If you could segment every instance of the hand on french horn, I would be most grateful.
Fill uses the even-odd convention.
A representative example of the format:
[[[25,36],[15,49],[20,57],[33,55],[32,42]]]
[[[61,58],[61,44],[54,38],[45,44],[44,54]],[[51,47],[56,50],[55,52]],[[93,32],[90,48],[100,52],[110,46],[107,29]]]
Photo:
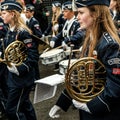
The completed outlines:
[[[49,116],[52,118],[59,118],[60,116],[60,115],[56,113],[60,110],[60,107],[56,105],[54,105],[51,109],[49,113]]]
[[[82,103],[77,101],[73,99],[72,101],[74,106],[78,109],[84,110],[85,111],[89,113],[91,113],[89,109],[90,108],[88,108],[86,103]]]
[[[7,65],[7,67],[10,72],[15,74],[19,76],[19,72],[18,72],[17,68],[14,63],[10,63],[10,66]]]

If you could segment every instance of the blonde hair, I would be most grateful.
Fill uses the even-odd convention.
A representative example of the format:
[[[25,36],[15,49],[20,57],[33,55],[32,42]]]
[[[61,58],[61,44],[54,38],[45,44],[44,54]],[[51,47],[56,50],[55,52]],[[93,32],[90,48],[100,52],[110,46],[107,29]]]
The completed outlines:
[[[88,8],[90,11],[90,13],[94,20],[93,23],[92,30],[90,31],[86,31],[86,36],[83,46],[81,57],[84,57],[84,55],[87,51],[88,50],[88,56],[93,56],[93,51],[98,43],[100,42],[100,40],[99,42],[100,38],[104,32],[108,32],[112,37],[117,42],[120,44],[120,40],[118,36],[117,30],[112,19],[110,12],[107,6],[101,5],[92,5],[94,6],[89,6]],[[86,49],[87,44],[88,45],[89,42],[90,44],[89,48],[90,49]],[[91,38],[92,35],[92,40],[90,40]]]
[[[15,13],[14,16],[14,20],[13,18],[14,22],[14,23],[16,27],[15,29],[18,30],[24,29],[27,30],[31,35],[32,33],[32,32],[26,25],[21,17],[19,12],[15,10],[10,10],[7,12],[14,12]]]
[[[57,23],[58,21],[58,19],[61,13],[61,8],[60,7],[56,7],[56,12],[54,13],[53,14],[52,18],[52,22]]]

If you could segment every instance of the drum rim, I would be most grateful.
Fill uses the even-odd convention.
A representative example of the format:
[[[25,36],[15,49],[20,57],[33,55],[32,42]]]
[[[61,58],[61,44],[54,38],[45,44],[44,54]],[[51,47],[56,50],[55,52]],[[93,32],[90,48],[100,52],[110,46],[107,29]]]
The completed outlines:
[[[63,52],[63,49],[53,49],[55,50],[51,50],[41,54],[40,57],[40,58],[51,57],[49,56],[54,56],[58,54]],[[55,51],[59,51],[55,54],[51,54],[53,55],[49,54],[52,52],[55,53]]]

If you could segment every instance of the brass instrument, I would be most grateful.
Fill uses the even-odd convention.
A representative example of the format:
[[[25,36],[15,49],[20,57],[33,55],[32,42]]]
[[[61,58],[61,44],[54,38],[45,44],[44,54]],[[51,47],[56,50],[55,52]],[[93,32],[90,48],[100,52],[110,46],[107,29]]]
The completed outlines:
[[[106,79],[105,80],[106,71],[104,66],[99,60],[94,58],[95,57],[86,57],[78,60],[68,68],[65,79],[66,88],[71,97],[76,100],[82,102],[87,102],[91,100],[95,97],[99,95],[104,89],[104,87]]]
[[[15,41],[8,45],[4,52],[4,59],[0,59],[0,62],[2,62],[8,65],[9,67],[11,62],[12,63],[13,63],[17,66],[21,65],[26,58],[27,57],[25,44],[21,41],[15,40],[17,41]]]

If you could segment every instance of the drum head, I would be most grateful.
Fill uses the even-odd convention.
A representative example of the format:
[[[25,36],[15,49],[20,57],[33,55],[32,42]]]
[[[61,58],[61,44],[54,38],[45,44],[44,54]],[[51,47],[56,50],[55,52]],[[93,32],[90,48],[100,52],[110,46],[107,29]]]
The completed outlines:
[[[48,51],[40,55],[42,56],[40,56],[41,58],[48,57],[49,58],[50,57],[58,54],[64,51],[62,50],[64,49],[54,49],[49,51]]]

